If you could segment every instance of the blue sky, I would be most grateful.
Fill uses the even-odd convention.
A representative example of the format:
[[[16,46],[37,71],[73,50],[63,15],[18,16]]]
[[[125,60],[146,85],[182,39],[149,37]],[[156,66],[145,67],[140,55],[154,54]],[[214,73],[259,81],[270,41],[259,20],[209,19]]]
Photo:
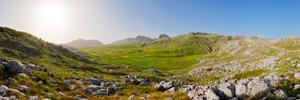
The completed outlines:
[[[46,3],[42,0],[30,0],[26,1],[14,0],[0,0],[0,26],[7,26],[19,30],[31,33],[48,41],[56,43],[65,43],[78,38],[89,39],[96,39],[105,43],[110,43],[116,40],[141,35],[148,36],[154,38],[161,34],[167,34],[172,37],[191,32],[204,32],[228,35],[257,36],[267,38],[272,38],[276,39],[285,38],[291,35],[300,36],[300,0],[52,0]],[[48,17],[39,19],[41,13],[49,11],[50,10],[39,11],[37,10],[51,4],[50,9],[57,7],[58,11],[50,12]],[[65,11],[59,16],[55,16],[60,11]]]

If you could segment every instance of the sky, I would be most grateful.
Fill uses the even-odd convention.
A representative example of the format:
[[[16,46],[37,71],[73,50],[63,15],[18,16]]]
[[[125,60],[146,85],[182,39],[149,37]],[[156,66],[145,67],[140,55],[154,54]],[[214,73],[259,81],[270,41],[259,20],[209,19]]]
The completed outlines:
[[[123,39],[140,35],[156,38],[161,34],[166,34],[172,37],[191,32],[205,32],[226,35],[256,36],[264,38],[282,39],[292,35],[295,36],[300,36],[300,0],[0,0],[0,26],[12,28],[21,31],[27,32],[32,34],[47,41],[55,43],[66,43],[79,38],[86,39],[95,39],[107,44],[120,39]]]

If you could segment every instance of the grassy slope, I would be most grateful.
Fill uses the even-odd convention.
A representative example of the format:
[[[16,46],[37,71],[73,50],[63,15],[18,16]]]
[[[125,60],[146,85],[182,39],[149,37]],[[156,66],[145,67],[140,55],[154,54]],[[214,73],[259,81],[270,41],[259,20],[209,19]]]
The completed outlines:
[[[118,77],[116,78],[116,74],[121,73],[134,74],[138,72],[135,68],[130,67],[126,69],[126,66],[111,64],[106,65],[90,64],[78,61],[78,58],[85,56],[86,57],[91,57],[92,60],[102,60],[92,56],[88,54],[82,54],[78,55],[68,50],[61,46],[46,42],[28,33],[17,31],[13,29],[8,28],[0,27],[0,58],[4,57],[10,60],[14,59],[19,60],[24,64],[28,64],[32,63],[36,65],[44,64],[45,68],[39,68],[38,71],[32,71],[32,76],[36,76],[40,80],[44,82],[41,86],[34,80],[30,77],[24,77],[11,73],[4,68],[0,68],[0,85],[4,85],[7,78],[14,78],[18,81],[10,84],[8,87],[18,89],[18,85],[27,85],[30,89],[30,93],[25,93],[26,97],[22,96],[10,91],[9,90],[5,96],[9,96],[14,95],[19,99],[24,100],[29,96],[37,96],[41,98],[50,98],[53,100],[68,100],[73,99],[75,95],[81,95],[88,98],[92,100],[97,99],[125,99],[132,95],[143,96],[147,93],[149,93],[151,99],[156,99],[161,98],[165,99],[169,97],[173,97],[176,99],[180,99],[184,100],[189,98],[186,95],[180,92],[177,92],[173,94],[161,92],[157,90],[151,86],[142,86],[130,84],[125,84],[120,80],[119,81],[122,91],[119,91],[116,95],[96,97],[91,94],[89,95],[83,93],[79,85],[75,85],[76,90],[71,90],[69,86],[63,85],[63,80],[72,80],[70,76],[74,76],[84,80],[84,79],[89,78],[95,76],[103,76],[102,80],[103,79],[108,80],[115,79],[122,79],[122,77]],[[54,79],[59,86],[57,87],[51,86],[48,79]],[[162,80],[153,76],[154,77],[142,76],[146,79],[151,80]],[[1,51],[8,47],[11,50],[8,54]],[[120,68],[116,70],[109,69],[114,66],[120,66]],[[60,96],[58,92],[59,91],[63,92],[67,96]],[[53,65],[52,62],[56,62],[62,65]],[[53,96],[45,94],[47,93],[54,93]],[[70,72],[68,70],[76,71],[76,73]],[[53,74],[53,76],[49,76],[45,74]],[[141,94],[137,94],[137,92],[141,92]],[[86,84],[86,86],[91,84],[84,83]]]

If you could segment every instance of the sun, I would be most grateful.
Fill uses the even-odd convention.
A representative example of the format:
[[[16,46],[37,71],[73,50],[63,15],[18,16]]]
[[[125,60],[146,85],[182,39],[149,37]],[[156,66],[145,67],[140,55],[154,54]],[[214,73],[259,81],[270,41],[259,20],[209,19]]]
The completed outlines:
[[[44,4],[39,7],[39,13],[38,11],[39,16],[38,17],[42,23],[43,24],[49,26],[54,26],[63,24],[67,17],[67,13],[66,10],[63,5],[53,2],[49,2]]]

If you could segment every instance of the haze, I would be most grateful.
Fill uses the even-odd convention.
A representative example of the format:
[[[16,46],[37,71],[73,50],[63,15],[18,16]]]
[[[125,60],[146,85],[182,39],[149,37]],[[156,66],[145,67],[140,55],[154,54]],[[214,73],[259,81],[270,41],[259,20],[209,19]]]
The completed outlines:
[[[107,44],[117,40],[140,35],[148,36],[154,38],[158,37],[159,34],[167,34],[171,37],[192,32],[204,32],[228,35],[256,36],[266,38],[272,38],[276,39],[285,38],[291,35],[299,36],[300,16],[300,1],[292,0],[287,1],[281,0],[207,0],[0,0],[0,26],[4,26],[27,32],[45,40],[56,43],[65,43],[79,38],[88,39],[95,39]]]

